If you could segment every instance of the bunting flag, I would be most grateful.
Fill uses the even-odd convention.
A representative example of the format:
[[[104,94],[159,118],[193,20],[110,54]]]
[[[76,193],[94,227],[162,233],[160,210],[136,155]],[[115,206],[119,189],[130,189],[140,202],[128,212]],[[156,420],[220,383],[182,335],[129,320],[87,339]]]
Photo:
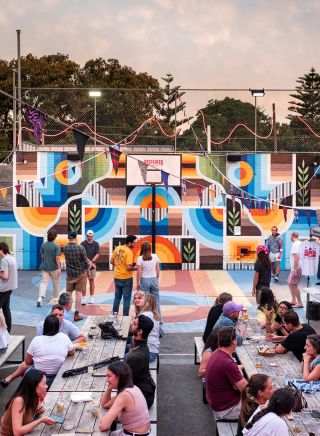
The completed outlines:
[[[181,188],[182,194],[185,198],[187,195],[187,184],[186,180],[181,179]]]
[[[233,195],[231,196],[232,202],[232,206],[234,210],[235,208],[235,195]]]
[[[225,193],[221,193],[222,201],[223,201],[223,205],[227,204],[226,203],[226,194]]]
[[[196,190],[199,197],[200,202],[200,206],[202,206],[202,195],[203,187],[199,185],[196,185]]]
[[[71,169],[73,172],[74,175],[76,171],[76,167],[74,166],[72,166]]]
[[[2,188],[1,190],[1,194],[4,201],[6,200],[7,192],[8,192],[8,188]]]
[[[112,147],[109,147],[109,151],[110,153],[111,159],[116,176],[117,175],[119,166],[119,160],[121,153],[121,151]]]
[[[34,181],[29,181],[28,183],[31,189],[32,188],[34,187]]]
[[[41,144],[41,141],[44,129],[45,123],[45,116],[43,113],[31,106],[27,106],[25,110],[25,117],[27,121],[31,124],[33,129],[33,133],[35,140],[38,145]]]
[[[214,188],[210,188],[209,191],[211,197],[212,203],[214,203],[215,197],[215,190]]]
[[[145,162],[138,160],[138,163],[141,175],[143,179],[144,184],[146,185],[147,172],[147,168],[148,166]]]
[[[45,185],[45,181],[46,177],[42,177],[41,179],[40,177],[40,180],[43,186]]]
[[[64,178],[67,178],[68,172],[67,168],[66,170],[65,168],[63,171],[62,169],[62,174]]]
[[[168,183],[169,173],[163,170],[161,170],[161,181],[164,185],[167,192],[168,190]]]
[[[299,213],[298,209],[294,209],[294,214],[295,222],[298,223],[299,217]]]
[[[18,185],[15,185],[16,190],[18,194],[20,194],[21,188],[21,184],[16,184]]]
[[[287,207],[285,206],[283,206],[283,212],[285,223],[287,220]]]
[[[76,129],[72,129],[75,142],[76,142],[78,154],[81,161],[83,160],[85,149],[86,144],[89,139],[89,136]]]
[[[305,210],[305,212],[309,228],[310,228],[311,224],[311,215],[312,211],[310,210]]]
[[[84,167],[84,163],[82,160],[80,164],[81,169],[82,171]]]
[[[108,150],[106,149],[105,148],[104,153],[107,160],[108,157]]]

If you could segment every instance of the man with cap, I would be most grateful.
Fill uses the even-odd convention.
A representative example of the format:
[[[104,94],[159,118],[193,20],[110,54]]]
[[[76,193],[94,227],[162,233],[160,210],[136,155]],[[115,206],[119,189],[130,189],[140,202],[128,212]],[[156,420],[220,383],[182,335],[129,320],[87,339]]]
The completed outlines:
[[[100,246],[98,242],[94,240],[94,233],[92,230],[88,230],[86,234],[88,238],[80,244],[85,248],[86,253],[89,264],[89,272],[88,277],[90,289],[90,297],[88,301],[89,304],[93,304],[94,302],[93,298],[95,289],[95,282],[94,282],[96,274],[96,262],[100,255]],[[83,295],[82,304],[86,304],[86,290]]]
[[[233,301],[227,301],[223,306],[223,311],[214,326],[212,330],[217,330],[223,327],[231,327],[235,329],[239,316],[239,312],[243,310],[243,304],[238,304]],[[236,333],[237,344],[238,346],[242,344],[243,340],[243,330],[244,329],[240,328],[240,333]]]
[[[75,308],[74,321],[79,321],[84,318],[79,313],[81,303],[82,295],[85,291],[89,268],[89,265],[85,249],[77,243],[77,233],[71,230],[68,234],[68,239],[69,241],[67,245],[63,247],[63,252],[65,256],[67,276],[67,282],[66,291],[71,293],[76,290]]]

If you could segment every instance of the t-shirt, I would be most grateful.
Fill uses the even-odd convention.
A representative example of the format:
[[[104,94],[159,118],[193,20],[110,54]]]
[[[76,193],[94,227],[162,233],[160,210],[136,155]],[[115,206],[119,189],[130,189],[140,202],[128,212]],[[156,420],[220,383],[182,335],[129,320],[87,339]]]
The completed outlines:
[[[144,260],[143,260],[142,256],[139,256],[137,261],[137,265],[141,265],[142,273],[141,277],[144,278],[153,278],[157,277],[156,268],[156,266],[159,261],[159,260],[156,254],[152,254],[152,259],[148,261]]]
[[[42,262],[40,266],[40,270],[47,271],[54,271],[58,269],[58,265],[56,261],[56,257],[61,255],[61,249],[59,245],[52,241],[48,241],[44,243],[43,243],[41,247]]]
[[[240,392],[232,386],[243,378],[243,377],[237,365],[230,355],[220,349],[216,349],[212,354],[207,365],[205,374],[206,384],[207,399],[213,410],[218,412],[225,410],[238,404],[240,400]]]
[[[80,332],[79,328],[72,323],[72,322],[65,319],[63,319],[61,325],[60,323],[59,331],[60,333],[64,333],[67,337],[68,336],[71,341],[73,341],[80,336]],[[43,335],[43,331],[44,321],[37,325],[36,331],[36,335],[38,336]]]
[[[95,257],[95,255],[100,253],[100,246],[98,242],[94,240],[90,243],[86,240],[82,242],[81,242],[80,246],[81,245],[85,248],[88,259],[91,260]]]
[[[159,320],[155,320],[154,317],[153,313],[150,311],[144,311],[140,313],[148,317],[153,321],[154,325],[147,339],[147,344],[150,352],[155,353],[159,353],[159,347],[160,343],[159,336],[160,323]]]
[[[1,260],[0,269],[1,272],[8,272],[8,278],[7,280],[0,278],[0,292],[4,292],[16,289],[18,286],[18,276],[16,259],[11,255],[10,254],[6,254]]]
[[[290,333],[281,344],[287,351],[292,351],[293,353],[299,361],[302,361],[302,356],[303,354],[307,336],[312,334],[316,334],[315,330],[310,326],[302,323],[302,328],[295,332]]]
[[[284,420],[273,412],[269,412],[253,424],[252,429],[243,429],[241,433],[245,436],[289,436],[287,425]],[[261,412],[260,411],[259,407],[252,416],[249,421],[251,421],[253,417],[257,412]]]
[[[257,321],[260,322],[266,322],[267,320],[268,308],[264,306],[265,307],[260,307],[259,305],[257,312]],[[277,314],[275,309],[272,309],[272,315],[271,322],[272,324],[275,320]]]
[[[302,272],[303,275],[308,276],[313,276],[317,275],[320,249],[320,245],[314,241],[305,241],[300,244],[299,252]]]
[[[299,268],[301,268],[301,259],[299,254],[300,244],[301,246],[301,241],[297,240],[293,242],[292,245],[290,253],[290,267],[292,272],[294,269],[294,254],[297,254],[299,258],[298,267]]]
[[[122,245],[115,248],[112,254],[112,259],[114,259],[114,277],[117,279],[123,279],[132,278],[133,272],[127,270],[126,266],[133,264],[133,252],[130,248],[125,245]]]
[[[53,336],[37,336],[33,338],[26,353],[32,356],[35,368],[41,370],[47,374],[57,374],[69,351],[73,350],[73,345],[70,339],[63,333],[60,332]]]
[[[259,274],[257,286],[256,285],[257,289],[261,289],[263,287],[270,287],[271,275],[271,266],[270,266],[266,268],[263,264],[261,260],[257,260],[254,265],[254,270]]]

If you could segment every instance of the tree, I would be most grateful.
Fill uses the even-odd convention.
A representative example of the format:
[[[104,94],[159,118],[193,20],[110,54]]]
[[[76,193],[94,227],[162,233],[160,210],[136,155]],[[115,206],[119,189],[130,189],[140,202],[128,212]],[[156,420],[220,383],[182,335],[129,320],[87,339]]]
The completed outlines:
[[[310,72],[298,78],[297,83],[299,84],[296,88],[296,93],[289,95],[298,101],[290,101],[288,110],[303,117],[315,122],[320,120],[320,75],[316,72],[313,66],[310,70]],[[291,121],[295,121],[295,115],[289,115],[288,117]]]
[[[210,100],[206,106],[201,110],[204,116],[206,124],[211,126],[211,132],[212,140],[219,142],[226,138],[233,128],[238,124],[244,124],[254,131],[255,107],[250,103],[245,102],[227,97],[222,100]],[[199,144],[196,144],[195,133],[199,140],[205,150],[207,147],[207,138],[203,122],[202,115],[199,110],[196,120],[192,123],[191,127],[180,136],[178,140],[178,149],[184,149],[195,150],[199,149]],[[241,126],[232,135],[223,145],[212,146],[212,149],[238,150],[251,148],[254,149],[254,136]],[[269,133],[271,128],[271,119],[265,115],[263,111],[257,108],[257,130],[258,134],[263,136]],[[258,148],[260,151],[268,148],[267,145],[272,145],[263,141],[258,141]]]

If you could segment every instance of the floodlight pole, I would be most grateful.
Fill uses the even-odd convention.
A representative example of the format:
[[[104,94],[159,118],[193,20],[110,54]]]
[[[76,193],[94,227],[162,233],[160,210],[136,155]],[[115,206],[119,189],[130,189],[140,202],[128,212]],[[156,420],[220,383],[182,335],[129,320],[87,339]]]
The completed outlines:
[[[255,155],[257,151],[257,96],[254,96],[255,102],[255,135],[254,150]]]
[[[21,53],[20,38],[21,30],[16,30],[17,34],[17,59],[18,79],[18,146],[21,150],[22,148],[22,123],[21,102]]]
[[[16,132],[16,120],[17,110],[16,91],[16,69],[13,69],[13,74],[12,78],[13,84],[13,98],[14,96],[13,103],[13,150],[15,153],[17,141]]]
[[[152,253],[156,253],[156,214],[155,216],[156,208],[156,184],[154,183],[151,184],[152,190]]]
[[[96,132],[97,134],[96,129],[96,120],[97,104],[97,98],[95,95],[94,100],[94,151],[96,155]]]

